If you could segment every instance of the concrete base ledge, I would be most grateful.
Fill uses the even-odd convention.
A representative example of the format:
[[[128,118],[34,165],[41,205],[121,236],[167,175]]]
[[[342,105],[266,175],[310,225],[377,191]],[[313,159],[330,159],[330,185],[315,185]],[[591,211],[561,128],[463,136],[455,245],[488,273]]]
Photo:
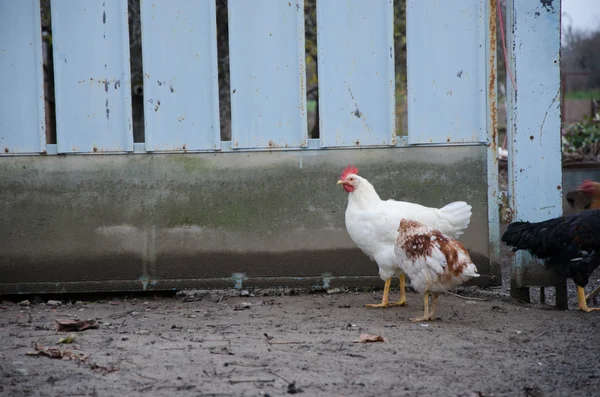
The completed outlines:
[[[499,267],[489,264],[485,146],[448,146],[375,149],[174,154],[88,155],[11,157],[0,159],[0,218],[0,294],[24,293],[159,290],[237,286],[236,277],[244,277],[250,285],[266,287],[322,284],[324,277],[345,283],[379,281],[376,264],[358,250],[347,234],[343,221],[348,196],[336,183],[342,169],[349,164],[358,165],[361,174],[372,182],[382,198],[394,198],[439,207],[456,200],[465,200],[474,207],[471,225],[461,239],[469,249],[482,275],[481,282],[499,283]]]

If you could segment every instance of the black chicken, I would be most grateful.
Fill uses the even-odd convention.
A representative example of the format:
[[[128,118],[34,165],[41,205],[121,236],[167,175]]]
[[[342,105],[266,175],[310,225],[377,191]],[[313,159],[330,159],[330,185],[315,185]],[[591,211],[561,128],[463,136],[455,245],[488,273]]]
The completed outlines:
[[[560,217],[536,223],[524,222],[514,222],[509,225],[501,240],[511,247],[513,251],[526,250],[535,257],[543,259],[547,268],[553,268],[559,276],[572,278],[577,286],[578,294],[579,309],[586,312],[600,309],[587,307],[584,288],[587,284],[592,273],[600,264],[600,209],[592,209],[573,215]]]

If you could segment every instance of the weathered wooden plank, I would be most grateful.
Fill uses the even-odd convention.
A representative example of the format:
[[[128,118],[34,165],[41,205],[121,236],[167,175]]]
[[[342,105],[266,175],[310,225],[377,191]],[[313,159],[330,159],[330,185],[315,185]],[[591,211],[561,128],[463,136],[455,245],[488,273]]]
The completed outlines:
[[[256,148],[303,147],[307,146],[306,95],[305,80],[304,13],[302,0],[283,1],[279,0],[229,0],[229,14],[230,80],[231,88],[232,138],[232,148]]]
[[[55,88],[58,153],[114,152],[133,151],[130,76],[127,1],[101,1],[51,0],[52,12]]]
[[[218,150],[220,146],[220,134],[215,0],[198,1],[174,0],[141,0],[141,13],[144,83],[144,110],[146,150],[152,151],[201,150]]]
[[[25,0],[21,1],[7,0],[0,0],[0,154],[37,153],[44,152],[46,147],[43,66],[40,12],[39,0]]]

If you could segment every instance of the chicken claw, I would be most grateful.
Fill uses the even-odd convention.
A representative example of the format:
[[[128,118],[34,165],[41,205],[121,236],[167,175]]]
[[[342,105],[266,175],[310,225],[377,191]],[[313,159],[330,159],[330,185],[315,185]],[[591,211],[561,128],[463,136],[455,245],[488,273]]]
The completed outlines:
[[[375,304],[366,304],[365,307],[372,308],[384,308],[397,307],[402,306],[406,304],[405,300],[404,302],[390,302]]]
[[[422,317],[418,317],[412,318],[411,317],[410,322],[414,323],[419,322],[430,321],[434,321],[434,319],[429,316],[420,316]]]
[[[587,313],[600,310],[600,308],[588,308],[586,300],[585,291],[582,287],[578,286],[577,285],[578,301],[578,309]]]
[[[400,300],[396,302],[389,302],[389,293],[391,281],[391,277],[385,281],[382,302],[378,304],[366,304],[365,307],[372,308],[384,308],[397,307],[406,305],[405,287],[405,283],[404,274],[400,275]]]
[[[429,292],[424,292],[424,312],[423,316],[410,319],[411,322],[433,321],[435,320],[435,313],[437,306],[438,293],[432,293],[432,310],[433,311],[429,312]]]

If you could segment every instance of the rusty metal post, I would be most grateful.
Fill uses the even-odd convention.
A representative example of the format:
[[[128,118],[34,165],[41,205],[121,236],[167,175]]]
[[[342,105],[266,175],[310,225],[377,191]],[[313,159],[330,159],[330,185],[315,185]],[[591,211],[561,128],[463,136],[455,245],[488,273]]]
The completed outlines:
[[[496,19],[498,16],[497,9],[499,0],[487,0],[485,8],[485,15],[487,19],[485,60],[486,59],[486,94],[487,117],[486,122],[487,164],[488,202],[488,218],[489,230],[488,235],[489,247],[490,269],[499,268],[500,258],[500,214],[498,210],[499,204],[498,171],[498,109],[497,72],[498,68],[496,56],[497,24]]]
[[[497,2],[500,0],[488,0],[486,3],[485,13],[488,25],[486,31],[486,51],[485,55],[486,61],[487,116],[486,120],[487,166],[488,199],[489,249],[490,267],[493,269],[499,267],[500,259],[500,238],[499,234],[500,230],[498,166],[498,126],[497,97],[497,61],[496,57],[497,49]]]
[[[514,220],[540,221],[562,215],[561,121],[560,48],[560,34],[561,6],[559,0],[540,1],[525,1],[507,0],[508,65],[515,80],[515,87],[509,79],[507,127],[509,159],[509,196]],[[527,301],[529,297],[528,287],[537,283],[536,277],[543,275],[537,262],[524,252],[519,252],[515,255],[511,275],[511,295]],[[557,284],[557,295],[563,292],[558,290],[564,286]]]

